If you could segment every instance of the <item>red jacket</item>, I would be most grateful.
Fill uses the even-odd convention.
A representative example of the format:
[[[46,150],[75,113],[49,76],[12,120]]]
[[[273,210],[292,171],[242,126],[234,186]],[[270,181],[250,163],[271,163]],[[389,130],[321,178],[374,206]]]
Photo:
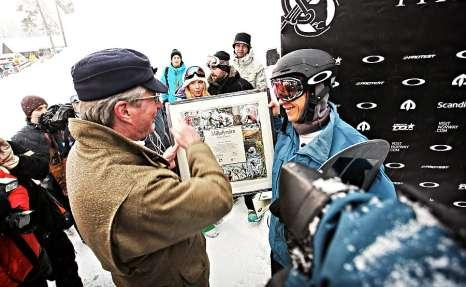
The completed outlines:
[[[0,286],[5,287],[16,286],[23,281],[33,268],[33,267],[30,261],[16,245],[10,237],[6,234],[0,234]],[[18,208],[24,210],[29,210],[29,199],[27,191],[23,186],[19,185],[17,188],[9,192],[8,199],[12,208]],[[33,233],[20,234],[24,240],[32,250],[36,256],[39,256],[40,250],[41,248],[38,241]],[[0,169],[0,178],[15,178],[15,177],[7,173]]]

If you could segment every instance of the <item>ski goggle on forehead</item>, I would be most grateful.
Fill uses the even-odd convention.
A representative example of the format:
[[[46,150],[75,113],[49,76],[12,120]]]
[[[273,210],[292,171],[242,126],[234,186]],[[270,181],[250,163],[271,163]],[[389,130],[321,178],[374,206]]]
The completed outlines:
[[[205,73],[203,69],[201,67],[197,66],[192,66],[188,68],[185,74],[184,80],[188,80],[192,78],[196,75],[203,78],[205,77]]]
[[[277,99],[289,102],[294,100],[298,98],[303,95],[304,91],[304,86],[301,80],[293,77],[285,77],[271,80],[272,87],[274,90]],[[308,79],[306,84],[309,86],[315,85],[325,81],[332,76],[332,72],[328,70],[319,73],[315,75]]]
[[[215,56],[208,56],[206,65],[210,68],[214,68],[218,66],[219,65],[223,65],[227,66],[229,65],[229,61],[222,60]]]

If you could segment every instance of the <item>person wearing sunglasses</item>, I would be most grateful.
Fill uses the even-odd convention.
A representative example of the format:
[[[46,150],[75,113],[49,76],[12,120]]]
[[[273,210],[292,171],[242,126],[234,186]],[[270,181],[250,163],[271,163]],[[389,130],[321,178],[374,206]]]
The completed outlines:
[[[264,66],[255,60],[251,45],[251,35],[247,33],[241,32],[236,34],[233,45],[234,53],[234,57],[231,64],[240,74],[243,78],[250,82],[254,88],[254,89],[265,90],[267,86]]]
[[[324,51],[315,49],[302,49],[291,52],[278,60],[271,77],[271,84],[279,103],[270,103],[274,116],[274,129],[277,135],[272,172],[272,202],[279,197],[279,189],[278,185],[281,167],[286,163],[292,161],[308,167],[317,169],[330,157],[349,146],[368,139],[340,118],[334,104],[329,101],[330,92],[336,84],[335,80],[337,67],[335,60],[330,54]],[[271,248],[271,260],[272,274],[291,265],[287,244],[287,234],[283,225],[276,216],[271,215],[269,234],[269,241]],[[381,168],[368,191],[382,199],[396,198],[393,184]]]
[[[70,131],[76,141],[68,156],[67,169],[67,180],[70,202],[80,234],[102,264],[103,268],[109,271],[116,286],[209,286],[210,265],[206,250],[206,240],[201,232],[204,227],[216,222],[230,211],[233,205],[231,186],[209,147],[201,139],[195,129],[181,120],[177,128],[172,129],[175,145],[160,154],[140,144],[153,130],[154,117],[162,107],[160,93],[167,93],[167,87],[154,77],[154,71],[147,56],[137,51],[128,49],[107,49],[87,55],[72,67],[72,75],[74,86],[80,101],[81,119],[71,119],[69,125]],[[184,148],[188,159],[191,176],[189,180],[183,180],[169,168],[178,148]]]
[[[197,66],[190,66],[186,71],[184,76],[184,80],[183,84],[180,89],[178,89],[176,96],[180,99],[190,99],[199,97],[208,96],[209,94],[207,89],[208,85],[205,72],[201,67]]]

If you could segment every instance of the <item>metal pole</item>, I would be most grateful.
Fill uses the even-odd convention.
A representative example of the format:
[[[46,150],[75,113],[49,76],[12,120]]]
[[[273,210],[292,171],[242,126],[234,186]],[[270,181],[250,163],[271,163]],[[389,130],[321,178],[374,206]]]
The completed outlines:
[[[61,16],[58,5],[57,1],[55,0],[55,4],[57,12],[59,23],[60,28],[64,43],[64,47],[67,47],[67,43],[62,22]]]
[[[41,7],[39,1],[40,0],[36,0],[36,4],[42,18],[46,32],[49,37],[50,42],[52,47],[51,48],[54,54],[55,54],[55,47],[51,33],[51,32],[47,23]]]

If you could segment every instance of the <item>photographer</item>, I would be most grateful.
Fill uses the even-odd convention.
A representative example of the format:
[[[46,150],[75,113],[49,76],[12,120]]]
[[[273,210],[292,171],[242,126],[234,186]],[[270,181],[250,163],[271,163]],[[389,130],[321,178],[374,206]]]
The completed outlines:
[[[68,211],[70,211],[68,198],[66,190],[65,172],[66,158],[72,142],[67,131],[67,116],[71,116],[75,113],[68,113],[64,112],[63,106],[53,106],[47,109],[48,105],[46,101],[42,98],[37,96],[25,96],[21,102],[21,106],[26,116],[26,126],[21,129],[17,134],[12,137],[12,141],[19,145],[32,151],[38,156],[44,159],[48,166],[48,171],[46,177],[41,180],[41,185],[47,189]],[[63,230],[56,230],[48,239],[46,248],[52,262],[52,265],[55,271],[56,286],[83,286],[77,272],[77,266],[75,261],[74,248]]]
[[[21,102],[21,106],[26,116],[26,125],[11,139],[24,147],[29,149],[47,158],[49,163],[50,173],[42,182],[42,185],[52,192],[52,193],[69,211],[69,202],[67,196],[65,174],[66,157],[74,141],[70,135],[67,127],[68,117],[76,117],[71,105],[54,105],[48,108],[47,102],[42,98],[38,96],[25,96]]]

